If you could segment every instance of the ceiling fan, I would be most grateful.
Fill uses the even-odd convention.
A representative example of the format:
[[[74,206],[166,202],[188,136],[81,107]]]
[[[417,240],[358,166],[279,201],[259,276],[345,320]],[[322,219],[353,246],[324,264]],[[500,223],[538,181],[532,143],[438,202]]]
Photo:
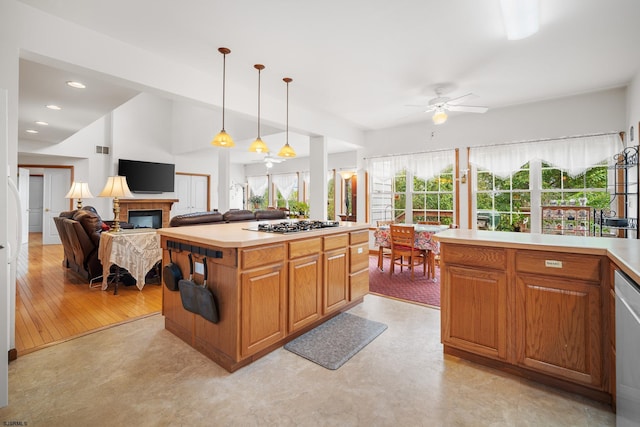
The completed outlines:
[[[267,152],[265,156],[262,160],[265,164],[266,167],[269,168],[273,167],[274,164],[280,163],[286,160],[287,159],[279,157],[273,156],[272,156],[270,152]]]
[[[463,105],[464,102],[470,99],[476,98],[477,96],[471,93],[454,98],[442,97],[440,91],[436,90],[437,97],[430,100],[425,111],[423,112],[434,112],[432,119],[435,125],[445,123],[448,117],[446,111],[466,112],[475,113],[484,113],[488,111],[488,107],[482,106]],[[426,107],[423,105],[411,105],[418,107]]]

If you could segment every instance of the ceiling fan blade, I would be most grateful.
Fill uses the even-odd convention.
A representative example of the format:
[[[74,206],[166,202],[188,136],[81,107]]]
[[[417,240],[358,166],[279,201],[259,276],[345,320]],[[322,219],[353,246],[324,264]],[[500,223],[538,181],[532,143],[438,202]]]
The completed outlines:
[[[447,109],[451,111],[463,112],[480,113],[484,113],[488,111],[488,107],[482,106],[477,106],[457,105],[449,105]]]
[[[450,99],[446,102],[451,105],[459,105],[464,102],[468,101],[479,97],[473,93],[469,93],[452,99]]]

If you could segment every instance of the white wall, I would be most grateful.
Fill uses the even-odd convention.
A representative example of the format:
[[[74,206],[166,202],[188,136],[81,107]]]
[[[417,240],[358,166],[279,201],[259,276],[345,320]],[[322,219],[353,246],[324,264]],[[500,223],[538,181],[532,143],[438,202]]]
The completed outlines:
[[[375,131],[367,132],[365,139],[365,146],[362,151],[365,157],[399,153],[410,153],[430,151],[448,148],[462,148],[503,143],[625,130],[626,124],[626,88],[619,88],[570,97],[492,110],[484,114],[451,114],[447,122],[440,126],[433,125],[429,115],[425,115],[425,120],[421,123]]]

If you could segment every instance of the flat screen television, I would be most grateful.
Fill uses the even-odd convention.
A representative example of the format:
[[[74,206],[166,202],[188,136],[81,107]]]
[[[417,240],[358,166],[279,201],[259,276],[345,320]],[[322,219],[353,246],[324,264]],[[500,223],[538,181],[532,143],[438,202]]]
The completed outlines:
[[[175,164],[149,162],[123,159],[119,159],[118,170],[118,175],[125,176],[130,190],[136,193],[156,194],[166,192],[174,192],[175,172]]]

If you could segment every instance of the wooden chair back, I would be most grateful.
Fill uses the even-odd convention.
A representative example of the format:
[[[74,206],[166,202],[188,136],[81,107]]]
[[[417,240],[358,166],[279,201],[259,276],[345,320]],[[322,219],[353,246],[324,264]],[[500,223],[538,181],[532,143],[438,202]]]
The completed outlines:
[[[377,227],[390,225],[395,223],[395,221],[393,220],[378,220],[377,219],[376,224]]]
[[[410,252],[413,247],[414,243],[415,235],[415,230],[413,226],[390,224],[390,230],[391,242],[392,248],[400,246],[395,251],[401,250],[405,247]]]

